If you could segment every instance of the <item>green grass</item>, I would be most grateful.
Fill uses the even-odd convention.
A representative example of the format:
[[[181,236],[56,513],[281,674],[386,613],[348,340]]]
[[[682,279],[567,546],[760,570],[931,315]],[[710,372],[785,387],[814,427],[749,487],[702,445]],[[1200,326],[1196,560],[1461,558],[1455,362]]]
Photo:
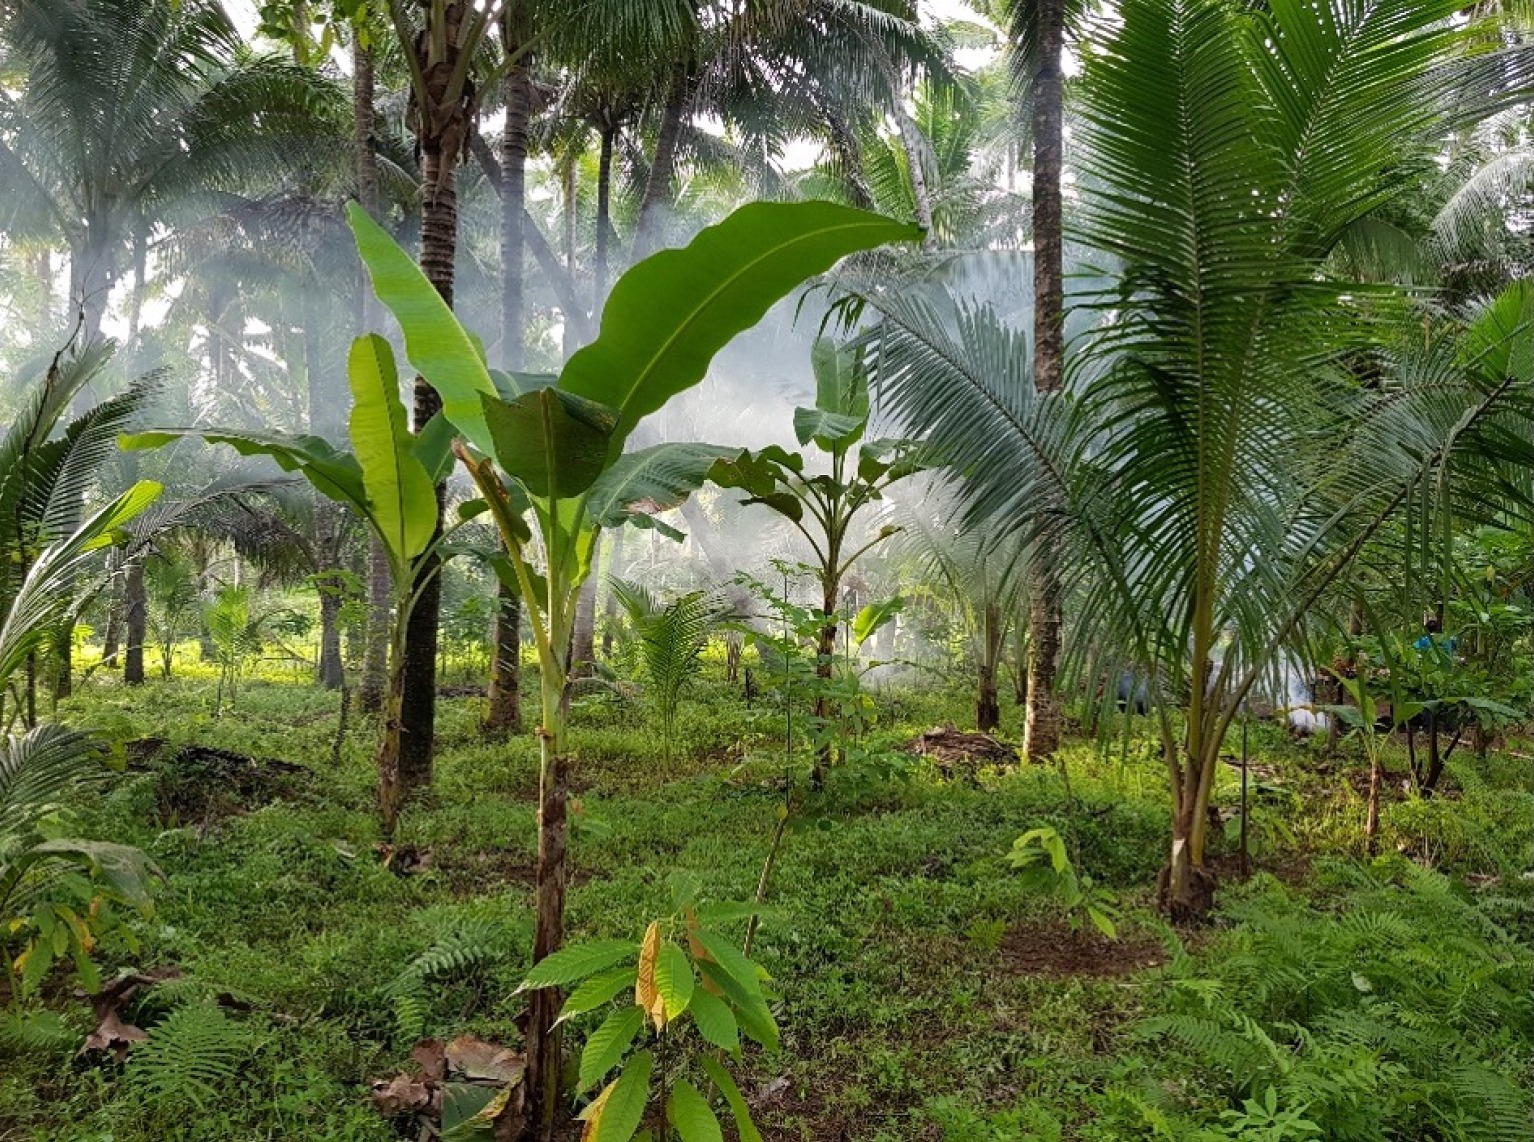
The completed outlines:
[[[1444,869],[1463,914],[1423,903],[1406,858],[1361,864],[1359,801],[1334,770],[1320,773],[1313,751],[1259,726],[1258,865],[1277,873],[1225,890],[1226,919],[1182,943],[1150,911],[1168,829],[1161,764],[1140,741],[1070,749],[1071,813],[1058,769],[1034,768],[949,783],[919,765],[902,780],[865,784],[789,835],[755,952],[776,980],[784,1048],[778,1059],[748,1054],[749,1092],[768,1138],[985,1142],[1066,1139],[1271,1137],[1222,1125],[1221,1114],[1274,1084],[1291,1108],[1310,1087],[1272,1068],[1241,1073],[1216,1051],[1144,1032],[1144,1020],[1189,1012],[1190,996],[1211,995],[1283,1044],[1303,1025],[1315,1051],[1337,1049],[1345,999],[1303,1013],[1257,1002],[1251,949],[1274,924],[1303,945],[1328,938],[1340,913],[1389,907],[1403,915],[1406,949],[1387,958],[1392,980],[1429,967],[1410,950],[1463,931],[1467,957],[1515,973],[1529,968],[1528,856],[1534,812],[1516,759],[1464,760],[1453,797],[1389,807],[1388,845]],[[435,787],[404,816],[399,841],[430,853],[426,867],[406,877],[387,870],[374,849],[370,722],[355,724],[337,768],[330,761],[336,699],[272,670],[245,681],[235,710],[213,719],[211,678],[155,682],[131,693],[98,675],[63,713],[124,740],[150,735],[300,762],[313,776],[287,798],[216,820],[166,821],[156,813],[156,773],[127,773],[105,799],[76,809],[79,830],[143,846],[167,875],[131,966],[180,965],[186,979],[146,997],[132,1012],[147,1027],[174,1007],[224,994],[238,1001],[238,1071],[198,1107],[191,1089],[157,1087],[134,1069],[72,1059],[90,1016],[59,976],[46,996],[72,1032],[52,1046],[0,1041],[0,1141],[227,1142],[250,1139],[381,1140],[398,1136],[367,1104],[368,1082],[400,1066],[417,1034],[516,1040],[517,987],[530,951],[536,748],[531,735],[504,743],[480,738],[476,700],[443,701]],[[710,680],[683,704],[680,747],[669,766],[640,709],[594,700],[578,708],[574,738],[581,806],[572,852],[571,935],[635,938],[669,904],[668,875],[690,870],[708,899],[749,899],[775,822],[780,713]],[[1023,891],[1003,858],[1015,836],[1039,823],[1073,831],[1079,865],[1122,895],[1124,955],[1173,962],[1164,968],[1112,974],[1039,971],[1030,946],[1068,940],[1052,905]],[[1358,1042],[1381,1069],[1371,1098],[1336,1138],[1489,1138],[1497,1110],[1462,1091],[1436,1096],[1462,1123],[1448,1134],[1418,1105],[1390,1101],[1420,1068],[1445,1068],[1439,1045]],[[1514,999],[1478,994],[1468,1011],[1500,1028],[1454,1057],[1506,1086],[1528,1080],[1531,1034]],[[893,744],[943,719],[966,724],[967,694],[884,694],[875,740]],[[1449,1036],[1466,1013],[1428,1007],[1421,1018]],[[1232,769],[1217,800],[1234,804],[1238,781]],[[462,962],[436,971],[445,946]]]

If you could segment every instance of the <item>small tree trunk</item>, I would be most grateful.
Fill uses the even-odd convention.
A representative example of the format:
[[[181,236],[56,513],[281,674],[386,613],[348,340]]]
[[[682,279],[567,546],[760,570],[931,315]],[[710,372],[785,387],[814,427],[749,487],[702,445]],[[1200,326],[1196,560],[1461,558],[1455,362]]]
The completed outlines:
[[[545,664],[541,689],[542,705],[539,837],[533,964],[561,949],[566,881],[568,770],[566,727],[568,715],[568,690]],[[557,1022],[562,996],[556,987],[531,993],[526,1035],[527,1083],[536,1142],[550,1142],[555,1120],[560,1104],[561,1030]]]
[[[997,683],[997,675],[1001,654],[1004,632],[1000,606],[989,602],[983,611],[982,652],[979,667],[979,694],[976,707],[977,730],[988,733],[998,728],[1000,723],[1000,710]]]
[[[103,639],[103,650],[102,665],[109,668],[117,668],[120,648],[122,620],[122,605],[115,591],[108,604],[107,621]]]
[[[1158,899],[1161,910],[1175,923],[1186,924],[1203,922],[1213,905],[1214,880],[1202,866],[1201,853],[1195,853],[1194,833],[1197,822],[1189,819],[1191,807],[1180,809],[1174,819],[1172,845],[1168,863],[1162,870],[1158,883]]]
[[[378,778],[378,804],[381,831],[385,840],[392,840],[402,807],[411,787],[402,765],[404,690],[408,684],[407,671],[408,659],[401,644],[393,648],[393,661],[384,707],[384,727],[375,761]]]
[[[73,689],[73,642],[74,622],[72,617],[64,620],[60,625],[55,641],[53,684],[52,691],[54,702],[71,696]]]
[[[321,584],[319,597],[320,609],[320,650],[317,674],[319,683],[326,689],[339,690],[344,686],[344,664],[342,655],[339,616],[342,605],[338,576],[331,582]]]
[[[126,634],[126,644],[124,668],[124,682],[129,685],[141,685],[145,681],[144,666],[144,645],[147,621],[147,599],[144,576],[143,555],[139,554],[127,562],[125,586],[126,598],[125,618]]]
[[[1431,796],[1441,778],[1446,762],[1441,750],[1439,725],[1436,710],[1428,710],[1427,718],[1428,764],[1426,773],[1421,783],[1421,792],[1424,797]]]
[[[1379,828],[1381,791],[1383,776],[1377,749],[1371,758],[1369,783],[1367,797],[1366,819],[1364,832],[1369,855],[1374,856],[1377,851],[1377,836]]]
[[[831,701],[826,691],[833,676],[838,625],[836,621],[839,584],[832,582],[825,586],[822,612],[824,621],[818,632],[816,655],[816,674],[819,685],[814,707],[814,717],[821,740],[817,750],[811,777],[812,788],[822,789],[832,761],[832,748],[828,728],[832,718]]]
[[[986,733],[996,730],[1000,723],[1000,712],[998,692],[994,670],[983,666],[980,673],[980,687],[976,707],[976,719],[977,729],[981,732]]]
[[[522,729],[521,702],[521,599],[517,592],[501,584],[498,593],[498,606],[495,630],[495,648],[488,694],[488,709],[483,728],[490,733],[520,733]]]

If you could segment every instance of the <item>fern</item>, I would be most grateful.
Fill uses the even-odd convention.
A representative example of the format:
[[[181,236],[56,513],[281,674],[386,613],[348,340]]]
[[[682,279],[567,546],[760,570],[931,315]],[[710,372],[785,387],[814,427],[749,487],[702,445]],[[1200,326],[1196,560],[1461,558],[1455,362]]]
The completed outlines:
[[[46,1011],[12,1011],[0,1012],[0,1045],[18,1052],[38,1055],[62,1053],[76,1045],[79,1036],[57,1013]]]
[[[1403,862],[1355,878],[1329,915],[1274,884],[1257,884],[1226,910],[1235,925],[1223,938],[1223,953],[1202,964],[1188,956],[1174,956],[1164,1010],[1137,1026],[1138,1035],[1159,1040],[1188,1066],[1186,1083],[1208,1085],[1210,1077],[1233,1107],[1273,1085],[1284,1106],[1299,1106],[1336,1142],[1401,1137],[1450,1137],[1471,1142],[1503,1142],[1528,1136],[1530,1097],[1519,1083],[1534,1037],[1534,1002],[1528,987],[1534,955],[1479,910],[1471,897],[1441,875]]]
[[[247,1026],[231,1020],[222,1009],[210,1004],[194,1004],[178,1008],[148,1031],[148,1039],[137,1047],[130,1056],[127,1072],[129,1082],[153,1100],[191,1104],[202,1109],[219,1097],[220,1089],[236,1081],[241,1065],[255,1048],[255,1037]]]
[[[465,919],[418,955],[383,988],[383,995],[390,1005],[395,1021],[395,1032],[401,1042],[413,1042],[423,1036],[431,1005],[428,984],[478,974],[506,959],[509,948],[504,924],[491,918],[471,916]]]

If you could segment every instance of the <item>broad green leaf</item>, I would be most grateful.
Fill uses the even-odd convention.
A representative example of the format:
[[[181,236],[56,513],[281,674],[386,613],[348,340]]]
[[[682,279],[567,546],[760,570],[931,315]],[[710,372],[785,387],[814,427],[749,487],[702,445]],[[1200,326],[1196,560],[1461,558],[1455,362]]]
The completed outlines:
[[[715,354],[737,334],[757,323],[771,306],[809,278],[828,269],[846,255],[890,242],[920,238],[919,228],[830,202],[750,203],[702,232],[685,248],[662,251],[636,265],[618,280],[605,306],[598,338],[571,357],[561,374],[561,388],[620,410],[612,447],[614,458],[638,421],[678,393],[700,382]]]
[[[1115,923],[1108,914],[1096,906],[1088,905],[1086,909],[1089,918],[1095,927],[1109,940],[1117,940],[1117,931]]]
[[[479,348],[413,260],[355,201],[347,206],[348,217],[361,256],[368,269],[376,296],[393,312],[404,334],[408,359],[442,397],[444,415],[482,452],[490,454],[493,448],[480,397],[497,395]]]
[[[705,989],[699,988],[694,992],[688,1011],[701,1036],[708,1042],[723,1049],[738,1058],[740,1053],[739,1029],[736,1020],[727,1003]]]
[[[552,986],[561,986],[578,981],[612,966],[625,958],[637,955],[637,945],[632,941],[605,940],[579,944],[559,950],[542,959],[532,967],[518,990],[523,991]]]
[[[812,439],[827,452],[853,443],[866,427],[865,419],[828,412],[818,409],[799,407],[794,410],[793,424],[797,440],[802,445],[808,444]]]
[[[735,450],[695,443],[664,443],[624,455],[603,472],[592,486],[587,501],[587,518],[598,527],[611,528],[627,522],[644,523],[655,513],[676,507],[708,480],[715,463],[724,457],[735,455]]]
[[[869,604],[862,608],[855,617],[852,626],[852,633],[855,641],[860,645],[868,639],[871,635],[894,619],[903,610],[904,600],[900,595],[881,602]]]
[[[196,436],[211,444],[226,444],[243,456],[265,456],[274,460],[283,471],[300,473],[320,492],[330,498],[347,504],[366,514],[367,493],[364,487],[361,468],[355,457],[318,437],[303,435],[294,436],[229,429],[167,428],[120,436],[120,446],[126,450],[153,449],[180,438]]]
[[[739,1029],[770,1052],[776,1052],[779,1042],[779,1029],[762,995],[749,993],[737,979],[720,969],[717,963],[706,961],[699,964],[704,979],[725,995],[733,1006]]]
[[[545,497],[572,497],[588,489],[607,465],[608,443],[617,414],[604,406],[552,388],[540,388],[508,401],[490,397],[482,397],[484,414],[494,446],[494,455],[502,470],[519,480],[534,495]]]
[[[694,995],[695,983],[691,962],[685,953],[674,943],[667,941],[660,946],[655,969],[655,983],[656,989],[665,1006],[666,1021],[671,1021],[686,1010]]]
[[[445,481],[450,473],[453,462],[452,444],[457,435],[457,429],[439,412],[434,414],[414,439],[413,452],[427,472],[434,484]]]
[[[594,1030],[583,1048],[579,1068],[579,1087],[584,1090],[594,1085],[622,1060],[643,1024],[644,1011],[635,1004],[613,1012]]]
[[[648,1102],[653,1059],[648,1051],[636,1054],[625,1066],[622,1072],[582,1114],[586,1121],[586,1127],[582,1134],[582,1142],[629,1142],[637,1131]]]
[[[740,984],[746,993],[761,998],[760,976],[757,966],[730,942],[711,932],[700,930],[692,935],[708,954],[709,959]]]
[[[687,1080],[681,1079],[676,1082],[666,1109],[668,1118],[676,1130],[681,1142],[723,1142],[722,1130],[717,1117],[702,1094]]]
[[[356,339],[348,359],[348,374],[353,400],[348,428],[379,537],[401,563],[415,558],[430,544],[437,526],[437,500],[430,474],[415,453],[417,441],[409,432],[407,414],[399,395],[397,366],[388,342],[374,333]]]
[[[710,1079],[718,1088],[732,1110],[740,1142],[763,1142],[762,1136],[752,1120],[748,1106],[732,1076],[717,1060],[705,1055],[702,1060],[702,1064]]]
[[[556,386],[559,378],[553,374],[535,374],[508,372],[492,369],[488,372],[496,390],[504,400],[511,401],[532,391]]]
[[[634,985],[636,974],[635,968],[626,966],[613,969],[588,978],[572,991],[564,1003],[559,1016],[561,1021],[599,1008],[613,1000],[618,994]]]
[[[811,361],[817,384],[816,408],[824,412],[866,422],[870,409],[868,377],[859,351],[838,345],[828,338],[818,338],[811,350]]]

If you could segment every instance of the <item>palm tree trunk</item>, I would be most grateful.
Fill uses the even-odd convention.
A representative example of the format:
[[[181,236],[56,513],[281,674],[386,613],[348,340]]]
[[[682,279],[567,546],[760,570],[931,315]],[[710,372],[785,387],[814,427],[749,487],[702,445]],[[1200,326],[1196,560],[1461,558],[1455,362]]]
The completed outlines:
[[[506,55],[515,56],[503,84],[506,118],[500,154],[501,181],[502,355],[508,371],[523,369],[525,168],[528,154],[528,134],[532,108],[531,60],[525,49],[525,5],[510,4],[502,27]]]
[[[856,137],[847,121],[836,106],[826,106],[822,111],[826,121],[828,139],[845,183],[849,200],[853,206],[867,210],[874,210],[875,202],[868,184],[862,154]]]
[[[140,685],[145,681],[144,666],[144,645],[147,621],[147,600],[144,575],[143,554],[138,554],[129,559],[126,570],[126,611],[125,615],[126,643],[124,666],[124,682],[129,685]]]
[[[463,27],[471,15],[468,0],[440,0],[427,8],[428,29],[414,46],[426,85],[418,112],[418,139],[422,153],[423,193],[420,268],[450,308],[453,304],[458,222],[455,170],[468,135],[468,107],[462,100],[452,101],[449,86],[461,55]],[[400,723],[400,773],[407,790],[431,784],[436,687],[436,667],[441,588],[438,559],[422,559],[414,604],[408,616]],[[413,427],[418,432],[441,408],[440,396],[422,377],[415,378]],[[445,487],[438,486],[438,533],[442,524]],[[432,43],[446,46],[442,60],[429,58]]]
[[[656,147],[644,189],[633,255],[636,262],[644,258],[660,244],[666,214],[670,208],[678,146],[692,91],[690,68],[682,63],[673,69],[657,135]]]
[[[1035,389],[1042,394],[1062,389],[1064,360],[1063,235],[1061,184],[1063,160],[1063,95],[1061,62],[1064,30],[1063,0],[1040,0],[1038,8],[1039,37],[1033,96],[1034,140],[1033,205],[1035,319],[1033,361]],[[1061,551],[1049,534],[1048,504],[1037,521],[1040,535],[1033,564],[1034,579],[1029,618],[1030,645],[1023,754],[1028,762],[1041,762],[1058,750],[1062,720],[1054,684],[1061,641],[1061,590],[1058,565]]]
[[[593,302],[593,313],[600,313],[607,295],[609,267],[609,234],[611,230],[610,211],[612,164],[616,128],[605,124],[601,131],[601,141],[599,154]]]
[[[502,26],[503,46],[507,57],[513,59],[502,86],[507,115],[502,137],[500,159],[502,292],[501,325],[502,356],[508,371],[523,369],[524,279],[525,180],[529,124],[532,111],[531,58],[525,49],[529,33],[526,5],[513,3],[507,7]],[[492,732],[521,732],[521,600],[517,592],[502,584],[499,589],[492,665],[484,730]]]

